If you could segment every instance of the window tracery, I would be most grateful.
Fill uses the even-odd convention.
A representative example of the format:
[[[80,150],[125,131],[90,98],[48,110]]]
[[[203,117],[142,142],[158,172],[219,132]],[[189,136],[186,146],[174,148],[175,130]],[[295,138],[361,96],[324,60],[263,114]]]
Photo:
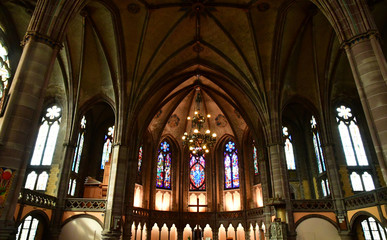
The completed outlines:
[[[202,155],[190,153],[190,190],[206,190],[206,186],[205,181],[206,183],[205,166],[205,154]]]
[[[0,112],[3,112],[3,108],[5,107],[6,99],[8,92],[9,86],[9,82],[11,75],[10,65],[8,55],[8,51],[4,44],[0,41],[0,92]]]
[[[170,148],[170,144],[165,140],[160,144],[160,148],[158,152],[157,166],[156,187],[161,188],[167,189],[171,189],[171,170],[172,156],[172,152]]]
[[[293,146],[292,141],[292,136],[290,135],[287,127],[282,127],[282,129],[284,141],[285,146],[284,146],[286,162],[287,162],[287,166],[288,170],[295,170],[296,168],[294,154]]]
[[[109,127],[106,134],[105,135],[104,139],[104,143],[103,147],[101,165],[101,169],[104,169],[105,167],[106,162],[109,162],[111,157],[113,140],[114,136],[114,126],[110,127]]]
[[[25,184],[25,188],[33,190],[40,190],[44,191],[46,188],[49,176],[47,172],[49,171],[51,165],[56,143],[61,119],[61,108],[56,105],[52,105],[46,109],[46,113],[42,118],[38,134],[33,153],[30,163],[28,167],[26,180]]]
[[[18,232],[16,236],[16,239],[19,240],[36,239],[35,238],[39,224],[39,220],[31,216],[27,216],[24,221],[20,224],[18,228]]]
[[[230,140],[225,144],[224,157],[224,162],[225,184],[225,189],[232,189],[239,188],[239,161],[237,153],[238,152],[237,150],[234,142]]]
[[[312,116],[310,122],[312,134],[314,150],[316,158],[318,173],[318,177],[317,177],[320,181],[321,190],[324,197],[326,197],[331,194],[330,193],[329,184],[326,172],[326,168],[325,161],[321,144],[320,136],[318,130],[317,122],[314,116]]]
[[[352,109],[346,106],[342,105],[336,109],[337,113],[336,118],[338,124],[338,128],[343,149],[347,165],[350,172],[350,181],[354,192],[355,191],[369,191],[375,189],[373,179],[370,173],[370,168],[369,164],[358,125],[356,117],[352,113]]]
[[[79,130],[76,147],[74,153],[74,154],[71,171],[71,176],[69,182],[68,194],[72,196],[74,196],[76,191],[76,187],[77,183],[76,179],[78,176],[81,159],[84,143],[85,134],[86,130],[86,124],[87,122],[85,116],[82,116],[82,118],[79,125]]]

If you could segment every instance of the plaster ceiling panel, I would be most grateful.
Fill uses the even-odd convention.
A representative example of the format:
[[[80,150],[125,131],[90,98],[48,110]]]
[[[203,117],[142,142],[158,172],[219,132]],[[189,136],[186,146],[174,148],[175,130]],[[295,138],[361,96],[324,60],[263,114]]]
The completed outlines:
[[[260,71],[258,59],[259,59],[259,54],[256,49],[256,44],[255,40],[254,33],[249,20],[249,16],[247,11],[242,9],[222,8],[219,7],[218,10],[212,13],[216,20],[220,25],[223,30],[230,40],[235,43],[234,46],[236,50],[240,51],[239,55],[243,58],[243,64],[245,64],[247,69],[251,75],[254,79],[253,83],[255,84],[259,75]]]
[[[302,2],[298,3],[298,2],[292,5],[288,11],[284,20],[284,27],[281,44],[282,44],[281,48],[280,61],[280,68],[281,74],[286,69],[289,62],[289,58],[293,50],[295,44],[298,36],[302,33],[305,22],[307,18],[307,14],[309,10],[311,5],[308,3]]]
[[[231,70],[228,66],[223,65],[224,60],[229,63],[226,65],[231,65],[234,71],[238,71],[242,82],[242,80],[251,82],[254,78],[246,65],[246,63],[238,51],[237,45],[234,44],[226,33],[222,30],[221,26],[217,25],[213,19],[207,18],[203,18],[201,21],[201,34],[204,41],[210,44],[213,51],[216,51],[218,56],[213,62],[218,65],[226,69]],[[202,53],[200,55],[202,58]]]
[[[195,58],[195,56],[191,46],[187,46],[186,48],[178,52],[178,54],[168,59],[162,64],[159,67],[154,73],[151,78],[152,79],[148,79],[153,83],[154,83],[158,81],[164,81],[174,72],[176,68],[180,67],[182,63],[182,61],[193,61]],[[150,88],[150,85],[146,86]]]
[[[307,99],[315,105],[313,106],[317,106],[318,102],[317,96],[319,96],[316,75],[317,77],[314,59],[315,61],[314,54],[315,54],[313,46],[312,31],[312,22],[307,27],[305,32],[299,44],[299,51],[293,55],[297,55],[297,65],[295,68],[296,73],[294,76],[294,87],[296,92],[301,96]]]
[[[49,81],[46,92],[46,97],[53,97],[60,96],[63,98],[60,100],[66,101],[66,94],[64,82],[63,74],[66,74],[61,70],[63,70],[60,66],[60,65],[57,59],[54,64],[53,71],[49,80]]]
[[[191,121],[187,120],[187,116],[193,116],[195,110],[200,109],[200,113],[204,116],[210,113],[211,117],[206,119],[202,131],[209,129],[217,134],[219,140],[224,134],[234,135],[233,131],[225,114],[214,100],[207,94],[205,89],[201,88],[197,88],[185,97],[183,101],[178,105],[169,118],[166,122],[164,130],[162,135],[171,135],[180,141],[184,133],[192,131]],[[196,102],[196,97],[198,92],[200,92],[202,101],[199,107]]]
[[[9,14],[11,15],[13,24],[16,29],[6,29],[6,31],[12,31],[16,30],[19,40],[22,40],[27,30],[27,28],[31,19],[31,15],[33,8],[31,9],[27,8],[24,6],[17,3],[13,3],[10,1],[5,1],[4,5]],[[35,7],[32,4],[31,7]]]
[[[75,87],[77,86],[78,78],[77,76],[80,74],[80,68],[81,58],[83,57],[82,53],[83,35],[83,25],[82,21],[83,17],[81,15],[77,14],[71,22],[70,22],[68,27],[64,45],[66,47],[61,51],[65,51],[67,60],[69,62],[70,78],[74,81],[72,81]]]
[[[141,57],[141,52],[143,48],[142,43],[143,38],[142,34],[147,25],[146,26],[147,18],[147,11],[143,5],[139,4],[139,8],[138,12],[132,12],[127,10],[128,2],[126,1],[118,0],[117,6],[118,5],[120,10],[119,14],[121,18],[122,25],[122,34],[120,31],[118,38],[123,34],[122,38],[124,39],[123,48],[118,51],[126,50],[122,53],[125,57],[126,63],[125,69],[127,76],[127,81],[129,82],[133,81],[137,67],[138,63],[138,58]],[[127,89],[129,90],[131,86],[130,84],[127,84]],[[137,1],[132,1],[131,4],[138,3]]]
[[[192,51],[192,47],[188,44],[193,41],[194,37],[194,31],[195,27],[193,19],[188,18],[184,18],[183,20],[175,29],[169,36],[167,40],[163,44],[159,50],[155,55],[149,67],[144,73],[143,77],[141,77],[141,81],[147,81],[154,78],[155,73],[159,75],[165,73],[169,70],[181,64],[194,57],[194,52]],[[185,50],[188,48],[191,50],[189,53]],[[148,46],[144,46],[145,49]]]
[[[189,29],[186,28],[187,23],[187,19],[183,17],[185,12],[178,11],[178,8],[166,8],[150,12],[149,21],[143,39],[143,47],[139,58],[140,63],[138,69],[138,78],[141,79],[144,75],[149,73],[150,71],[149,67],[153,65],[157,58],[164,57],[159,53],[161,52],[168,55],[172,52],[176,50],[176,46],[178,46],[185,42],[192,40],[193,35],[190,35],[191,31],[185,32]],[[172,40],[173,44],[169,44]]]
[[[105,52],[107,58],[111,66],[112,73],[118,72],[118,61],[116,35],[114,30],[115,28],[112,21],[112,16],[110,12],[105,8],[101,5],[96,3],[91,3],[87,8],[90,15],[90,19],[92,22],[96,36],[98,37]]]
[[[61,70],[65,76],[65,79],[69,82],[65,84],[69,84],[70,76],[70,68],[68,56],[65,48],[62,48],[59,53],[57,57],[57,60],[60,60],[62,64],[62,68]],[[55,74],[54,72],[53,74]]]
[[[271,1],[269,2],[262,2],[263,5],[258,5],[255,6],[250,9],[251,15],[251,20],[253,28],[255,33],[255,37],[257,42],[257,50],[259,55],[256,57],[259,57],[261,66],[265,79],[271,79],[272,72],[271,71],[272,58],[274,49],[273,48],[274,39],[276,28],[276,24],[278,13],[282,1]],[[265,5],[265,9],[261,7]]]
[[[329,63],[328,59],[330,58],[329,54],[333,54],[331,47],[332,42],[336,37],[334,31],[329,22],[321,12],[318,12],[313,18],[314,43],[315,47],[314,48],[316,52],[316,67],[317,67],[320,79],[324,79],[327,75],[327,71],[329,70]]]
[[[85,39],[84,56],[82,73],[81,82],[81,95],[83,100],[86,100],[101,92],[112,99],[114,99],[113,87],[111,78],[109,68],[105,54],[92,28],[91,24],[86,22]]]

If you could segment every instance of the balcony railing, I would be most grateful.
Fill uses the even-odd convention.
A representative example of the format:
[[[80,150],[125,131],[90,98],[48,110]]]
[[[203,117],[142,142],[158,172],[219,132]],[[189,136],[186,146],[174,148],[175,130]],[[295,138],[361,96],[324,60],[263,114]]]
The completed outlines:
[[[138,219],[178,219],[184,221],[190,219],[203,219],[221,221],[226,221],[230,219],[254,219],[263,217],[263,208],[257,208],[244,211],[220,212],[203,212],[199,213],[193,212],[186,212],[182,213],[176,212],[150,210],[139,208],[133,208],[133,216]],[[345,198],[343,201],[347,210],[351,210],[373,206],[387,204],[387,187],[383,187],[369,192],[360,193],[350,197]],[[55,197],[31,190],[27,189],[21,189],[18,201],[21,205],[22,204],[40,207],[43,208],[52,209],[56,208],[57,200]],[[101,212],[105,211],[106,205],[106,199],[71,198],[65,200],[65,211],[90,211]],[[292,200],[291,203],[294,212],[331,212],[335,210],[333,200],[329,199],[322,199],[318,200]]]
[[[21,204],[29,205],[43,208],[54,209],[56,205],[56,198],[52,196],[28,189],[22,189],[19,194],[18,202]]]
[[[319,200],[291,200],[293,209],[294,212],[317,212],[334,211],[334,205],[332,200],[328,199],[323,199]]]
[[[67,198],[65,204],[65,210],[68,211],[76,211],[101,212],[105,211],[106,205],[106,200],[104,199],[97,199],[77,198]]]
[[[381,188],[368,192],[360,193],[350,197],[345,198],[344,201],[347,210],[351,210],[368,207],[377,205],[386,204],[387,204],[387,187],[383,187],[385,188]]]
[[[202,221],[211,222],[224,222],[235,221],[237,220],[242,221],[246,219],[253,219],[264,218],[263,212],[263,208],[259,208],[242,211],[218,212],[181,212],[183,213],[168,211],[162,211],[150,210],[139,208],[133,208],[133,216],[135,219],[144,221],[149,220],[152,222],[156,222],[161,219],[165,222],[171,221],[176,222],[191,223],[196,221],[200,224]]]

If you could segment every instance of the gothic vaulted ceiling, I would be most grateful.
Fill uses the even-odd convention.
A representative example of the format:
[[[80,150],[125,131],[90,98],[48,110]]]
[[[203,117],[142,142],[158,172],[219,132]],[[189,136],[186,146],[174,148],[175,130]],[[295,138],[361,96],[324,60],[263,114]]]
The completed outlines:
[[[310,1],[259,0],[91,0],[69,25],[63,47],[57,59],[48,92],[61,91],[70,102],[82,106],[98,97],[105,98],[115,109],[117,117],[124,119],[134,112],[138,119],[127,119],[127,125],[133,124],[143,131],[147,129],[158,129],[154,134],[159,135],[175,132],[167,129],[171,115],[183,119],[189,111],[197,77],[199,77],[208,109],[214,112],[216,116],[222,115],[229,124],[224,133],[241,136],[247,125],[255,132],[263,124],[270,124],[269,108],[281,109],[295,97],[301,97],[317,107],[321,104],[328,104],[330,98],[341,93],[343,88],[350,92],[355,89],[348,64],[340,49],[335,32],[323,14]],[[11,19],[4,28],[14,32],[21,41],[27,28],[35,2],[25,0],[2,0],[2,18],[9,15]],[[384,23],[386,18],[382,12],[372,12],[383,36],[386,31]],[[385,0],[374,3],[386,5]],[[239,121],[240,114],[245,117]],[[322,103],[318,102],[321,94]]]

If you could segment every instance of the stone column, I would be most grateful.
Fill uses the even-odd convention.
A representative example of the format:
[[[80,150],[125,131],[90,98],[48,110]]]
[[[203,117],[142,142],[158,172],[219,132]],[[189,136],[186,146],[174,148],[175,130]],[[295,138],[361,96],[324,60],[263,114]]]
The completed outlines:
[[[0,220],[0,239],[6,239],[13,238],[16,231],[13,218],[20,190],[23,184],[26,168],[31,156],[32,151],[37,132],[37,128],[40,118],[45,90],[52,72],[53,66],[66,30],[67,24],[72,18],[74,14],[78,12],[84,0],[70,0],[62,2],[43,0],[38,0],[24,40],[24,49],[10,87],[8,104],[3,117],[0,121],[0,139],[1,143],[0,152],[0,166],[12,169],[15,173],[9,193],[1,209]]]
[[[273,198],[278,198],[285,199],[289,198],[289,192],[288,179],[287,174],[288,176],[287,170],[285,165],[284,154],[284,149],[283,144],[277,143],[273,143],[268,146],[268,150],[269,158],[271,168],[271,179],[273,186]]]
[[[31,38],[24,46],[23,52],[10,89],[10,96],[8,104],[4,117],[2,121],[1,132],[6,132],[7,137],[0,149],[0,166],[9,168],[15,171],[15,176],[7,198],[4,204],[0,219],[0,239],[7,239],[7,235],[14,231],[13,216],[17,202],[18,196],[23,184],[26,168],[33,149],[33,145],[38,129],[30,126],[38,126],[39,118],[42,108],[42,102],[44,94],[45,86],[47,86],[48,80],[51,73],[54,61],[59,49],[58,47],[43,43]]]
[[[213,240],[218,240],[218,233],[219,229],[216,228],[216,225],[213,229],[212,234],[213,232]]]
[[[117,144],[113,146],[110,174],[106,208],[104,223],[104,229],[102,233],[102,239],[116,240],[120,239],[122,234],[121,230],[122,224],[122,217],[124,214],[124,206],[125,198],[126,194],[125,193],[127,176],[128,162],[128,148],[129,147]],[[130,222],[130,216],[126,216],[125,222],[127,223]],[[125,224],[125,230],[129,227]]]
[[[66,144],[66,150],[65,158],[63,163],[63,167],[61,169],[59,180],[58,193],[57,198],[56,209],[53,210],[53,214],[51,219],[50,228],[50,239],[54,240],[58,239],[61,229],[62,218],[65,207],[69,183],[71,170],[71,166],[73,159],[75,148],[75,144]]]
[[[183,236],[184,228],[182,227],[178,227],[177,230],[177,240],[183,240]]]
[[[151,239],[152,226],[148,226],[147,229],[146,239],[148,240],[152,240]]]
[[[385,117],[387,113],[387,64],[375,32],[370,32],[353,37],[348,41],[344,43],[344,48],[346,52],[361,101],[375,150],[385,183],[387,181],[387,171],[386,167],[387,163],[387,118]]]
[[[247,240],[251,240],[250,233],[250,228],[245,228],[245,239]]]

